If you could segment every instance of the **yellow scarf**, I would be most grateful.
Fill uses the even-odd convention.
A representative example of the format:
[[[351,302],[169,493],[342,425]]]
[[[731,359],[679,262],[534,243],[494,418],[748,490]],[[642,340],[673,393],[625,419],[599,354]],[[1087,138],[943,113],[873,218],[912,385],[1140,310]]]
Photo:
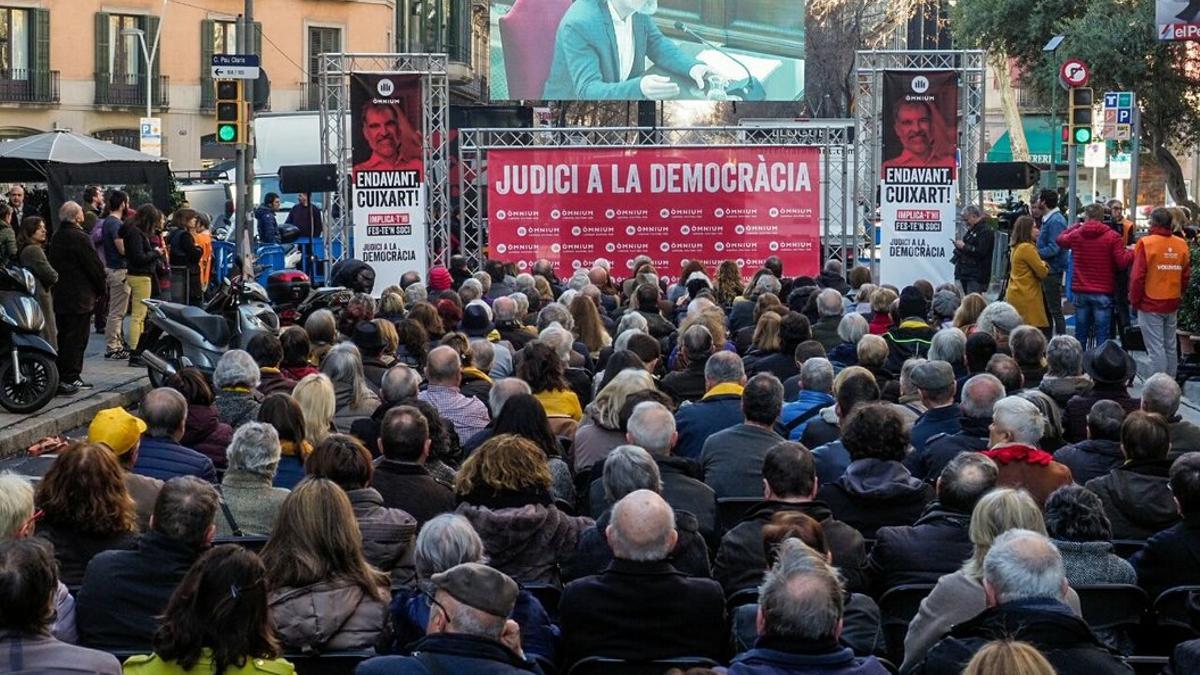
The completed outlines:
[[[720,383],[713,387],[704,394],[702,400],[717,396],[734,394],[740,396],[743,394],[744,387],[737,383]]]
[[[462,374],[465,376],[469,375],[488,382],[489,384],[493,382],[491,378],[480,370],[474,367],[467,367],[462,369]]]

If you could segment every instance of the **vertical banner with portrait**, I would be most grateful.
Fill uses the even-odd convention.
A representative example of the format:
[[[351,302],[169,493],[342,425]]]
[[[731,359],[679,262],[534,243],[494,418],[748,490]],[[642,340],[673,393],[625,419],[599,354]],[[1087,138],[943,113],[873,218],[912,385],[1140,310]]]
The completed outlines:
[[[427,264],[427,234],[422,127],[421,83],[419,75],[352,74],[350,94],[352,146],[353,220],[353,256],[372,265],[379,279],[395,281],[406,271],[415,271],[425,276]]]
[[[885,71],[883,86],[880,210],[881,223],[880,252],[880,277],[901,287],[923,277],[935,284],[954,281],[954,265],[952,261],[956,236],[958,77],[955,71]]]

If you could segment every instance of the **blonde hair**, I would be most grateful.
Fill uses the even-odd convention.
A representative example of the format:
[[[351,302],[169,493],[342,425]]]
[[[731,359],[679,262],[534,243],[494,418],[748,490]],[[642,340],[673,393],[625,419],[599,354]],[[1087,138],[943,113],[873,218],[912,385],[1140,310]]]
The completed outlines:
[[[970,520],[969,537],[974,547],[973,556],[966,561],[961,569],[968,576],[978,581],[983,578],[984,560],[995,539],[1011,529],[1026,529],[1045,535],[1046,531],[1042,511],[1029,493],[1022,489],[998,488],[984,495],[975,506]]]
[[[29,480],[22,476],[7,471],[0,473],[0,542],[8,540],[20,528],[27,522],[34,512],[34,489]]]
[[[694,315],[687,316],[680,324],[678,332],[681,336],[693,325],[704,325],[713,337],[713,344],[718,348],[723,348],[727,340],[727,332],[724,313],[719,306],[707,307]]]
[[[872,313],[889,313],[893,302],[897,301],[899,296],[893,291],[889,289],[880,287],[871,294],[870,301]]]
[[[629,396],[637,392],[656,390],[652,376],[644,370],[631,368],[620,372],[602,389],[588,406],[588,414],[598,425],[611,430],[620,429],[620,412]]]
[[[963,330],[975,324],[988,303],[985,297],[978,293],[972,293],[965,296],[960,305],[953,318],[953,326]]]
[[[332,382],[325,374],[310,374],[299,381],[293,390],[292,396],[299,405],[303,414],[305,439],[315,446],[322,441],[331,433],[330,429],[336,409],[336,398]]]
[[[490,488],[497,491],[519,491],[529,487],[539,487],[549,491],[553,481],[546,454],[532,440],[512,434],[501,434],[490,439],[478,448],[462,465],[456,477],[454,488],[458,495],[466,495],[483,488]]]
[[[1023,675],[1056,675],[1056,671],[1043,654],[1030,644],[1024,642],[1009,640],[995,640],[987,644],[974,655],[961,675],[1008,675],[1016,673]]]
[[[857,345],[856,351],[860,365],[867,367],[882,367],[889,354],[889,348],[885,339],[878,335],[866,334],[861,337]]]
[[[781,338],[780,334],[781,318],[779,314],[774,311],[765,311],[759,319],[754,330],[752,341],[752,345],[761,351],[769,353],[778,352],[781,347]]]
[[[402,293],[386,290],[381,297],[379,304],[378,313],[385,316],[399,316],[403,314],[405,307]]]
[[[386,319],[375,319],[371,322],[375,324],[385,345],[383,352],[386,355],[394,356],[399,346],[399,336],[394,324],[390,321]]]

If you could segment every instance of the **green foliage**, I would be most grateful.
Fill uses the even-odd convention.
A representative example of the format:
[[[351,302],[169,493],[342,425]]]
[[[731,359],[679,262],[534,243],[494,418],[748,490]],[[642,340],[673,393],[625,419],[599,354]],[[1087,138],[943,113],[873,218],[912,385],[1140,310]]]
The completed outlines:
[[[1182,298],[1177,317],[1178,321],[1178,330],[1193,333],[1200,333],[1200,285],[1194,281],[1200,278],[1200,249],[1200,243],[1194,242],[1190,244],[1191,266],[1191,278],[1193,282],[1189,284]]]

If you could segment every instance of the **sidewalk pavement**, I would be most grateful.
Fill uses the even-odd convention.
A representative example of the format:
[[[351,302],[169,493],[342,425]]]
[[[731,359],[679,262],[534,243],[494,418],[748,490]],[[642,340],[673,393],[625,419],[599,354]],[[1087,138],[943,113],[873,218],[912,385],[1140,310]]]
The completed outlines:
[[[103,358],[104,348],[103,335],[92,334],[86,354],[82,378],[95,386],[90,390],[82,390],[73,396],[60,396],[53,398],[41,411],[26,415],[12,414],[0,408],[0,459],[23,450],[41,438],[87,426],[96,412],[106,408],[131,405],[151,389],[146,368],[131,368],[126,361],[108,361]]]

